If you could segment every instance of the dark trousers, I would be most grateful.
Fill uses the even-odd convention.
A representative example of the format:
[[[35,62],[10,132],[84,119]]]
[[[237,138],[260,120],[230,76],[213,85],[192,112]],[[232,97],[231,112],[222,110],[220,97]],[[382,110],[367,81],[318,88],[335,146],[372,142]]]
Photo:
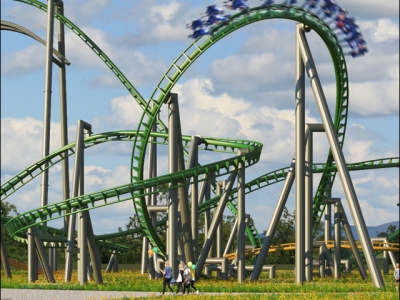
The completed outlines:
[[[178,288],[177,289],[176,293],[178,294],[181,289],[183,294],[184,292],[183,283],[181,282],[179,283],[177,283]]]
[[[165,294],[166,287],[168,284],[168,287],[171,292],[172,293],[173,293],[173,289],[171,288],[170,283],[172,278],[165,278],[164,276],[163,283],[163,292],[161,293]]]
[[[190,287],[191,287],[196,291],[197,291],[196,287],[194,285],[195,281],[193,280],[191,280],[190,283]]]
[[[191,292],[190,287],[190,282],[187,282],[186,284],[186,282],[182,285],[184,286],[183,290],[183,294],[185,294],[186,289],[188,294]]]

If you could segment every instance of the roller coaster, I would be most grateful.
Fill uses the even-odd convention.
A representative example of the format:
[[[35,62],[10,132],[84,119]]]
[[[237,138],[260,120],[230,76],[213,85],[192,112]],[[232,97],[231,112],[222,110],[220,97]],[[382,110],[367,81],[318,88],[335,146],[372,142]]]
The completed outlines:
[[[41,244],[47,247],[63,247],[67,244],[75,241],[75,236],[71,237],[71,230],[62,230],[43,225],[57,219],[68,217],[72,223],[76,214],[89,214],[90,210],[132,200],[135,213],[140,223],[141,228],[103,235],[92,235],[90,217],[87,218],[89,247],[108,250],[114,253],[123,253],[127,249],[106,240],[118,237],[132,235],[144,238],[142,265],[149,263],[154,274],[156,264],[164,260],[177,261],[178,255],[185,261],[197,262],[196,277],[199,279],[210,249],[207,242],[214,240],[223,209],[227,207],[242,225],[244,218],[242,205],[244,195],[288,179],[301,161],[297,152],[291,165],[267,173],[247,182],[243,182],[234,189],[233,184],[236,177],[241,178],[240,173],[259,162],[263,145],[255,141],[182,135],[179,123],[179,109],[177,109],[177,95],[172,93],[172,89],[185,72],[207,50],[233,32],[256,22],[273,19],[286,19],[302,24],[299,28],[303,33],[313,30],[321,39],[329,51],[334,69],[336,81],[336,103],[334,117],[330,116],[338,148],[329,150],[326,163],[312,163],[312,173],[321,173],[321,179],[312,202],[311,215],[314,235],[321,220],[326,205],[331,196],[331,190],[337,172],[343,168],[336,156],[343,146],[345,136],[349,103],[348,78],[345,56],[336,31],[319,15],[302,7],[283,4],[275,4],[267,6],[253,7],[230,16],[229,21],[219,23],[211,27],[210,34],[195,39],[173,62],[162,77],[148,100],[144,99],[126,77],[100,48],[87,35],[60,12],[54,12],[54,18],[70,29],[98,56],[120,81],[143,111],[137,130],[124,130],[91,135],[64,146],[10,178],[1,185],[1,201],[5,200],[32,180],[74,154],[76,161],[79,151],[105,143],[116,141],[128,141],[133,143],[130,171],[130,181],[119,186],[88,194],[76,195],[20,214],[10,219],[1,218],[11,237],[18,242],[29,243],[29,234],[36,238],[36,248]],[[399,167],[400,157],[392,157],[354,163],[346,163],[345,169],[352,171]],[[156,175],[155,159],[150,158],[158,145],[168,146],[171,153],[179,153],[170,158],[169,174]],[[198,214],[214,210],[213,220],[206,232],[205,244],[198,255],[196,247]],[[203,165],[196,161],[197,151],[210,151],[231,154],[230,158]],[[252,221],[246,223],[245,230],[250,243],[260,249],[264,246]],[[167,105],[178,117],[167,125],[159,116],[162,105]],[[168,192],[170,200],[168,207],[158,207],[154,199],[159,192]],[[197,199],[193,197],[191,210],[187,201],[188,187],[195,191],[200,182],[202,187]],[[47,12],[47,5],[36,0],[16,0]],[[156,211],[168,212],[168,218],[156,221]],[[46,265],[45,259],[41,259],[48,281],[54,281]],[[146,155],[148,149],[149,155],[148,179],[144,179]],[[155,250],[154,259],[146,260],[148,246]],[[69,63],[64,56],[56,54],[61,65]],[[382,287],[378,274],[373,275],[375,286]],[[167,246],[159,234],[167,232]],[[96,265],[95,253],[91,252],[92,264]],[[227,177],[222,188],[218,179]],[[5,26],[2,20],[2,29],[18,31]],[[179,226],[182,231],[182,239],[175,231],[179,231]],[[363,232],[365,225],[362,221],[359,229]],[[34,234],[36,229],[41,231],[40,236]],[[179,243],[183,243],[182,250],[177,249]],[[252,280],[259,278],[254,271]],[[244,251],[237,251],[241,255],[245,255]],[[330,127],[324,123],[324,130]],[[238,245],[244,241],[238,238]],[[86,244],[77,245],[82,249]],[[363,250],[369,245],[364,243]],[[375,264],[373,259],[369,263]]]

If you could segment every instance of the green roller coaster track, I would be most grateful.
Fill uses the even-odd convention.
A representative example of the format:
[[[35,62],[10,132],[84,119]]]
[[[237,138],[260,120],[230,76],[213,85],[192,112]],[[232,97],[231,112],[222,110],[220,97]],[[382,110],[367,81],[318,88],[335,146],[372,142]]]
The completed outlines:
[[[66,241],[66,232],[61,230],[41,225],[42,221],[50,221],[67,215],[62,212],[65,208],[71,213],[71,207],[82,208],[84,204],[92,204],[86,210],[113,204],[131,199],[130,197],[111,201],[116,196],[130,195],[131,191],[142,187],[132,184],[70,199],[42,207],[38,210],[33,210],[20,215],[12,219],[2,219],[2,223],[7,221],[7,228],[14,239],[20,242],[26,242],[26,235],[25,230],[36,224],[45,235],[41,238],[44,242],[57,243],[60,248]],[[8,180],[1,187],[1,196],[2,201],[46,170],[43,166],[47,163],[50,168],[73,154],[77,143],[73,142],[66,146],[55,151],[44,159],[34,164]],[[246,194],[284,180],[291,167],[287,167],[267,173],[245,184],[245,190]],[[118,131],[99,134],[85,138],[84,142],[85,148],[87,148],[107,142],[126,141],[132,141],[137,131]],[[400,158],[397,157],[347,164],[350,171],[396,167],[400,167]],[[236,149],[232,142],[228,149],[224,139],[211,139],[205,138],[205,145],[200,150],[222,151],[226,153],[235,153]],[[105,240],[121,236],[144,233],[142,229],[135,229],[106,235],[99,235],[95,237],[96,241],[103,241],[100,247],[107,248]],[[147,188],[171,181],[170,174],[144,181]],[[199,213],[209,210],[217,205],[221,197],[217,196],[199,205]],[[161,141],[157,143],[167,145],[168,134],[152,132],[150,137],[158,137]],[[313,164],[314,173],[322,173],[326,168],[325,164]],[[236,197],[237,189],[232,189],[229,200],[236,208]],[[182,136],[185,148],[189,146],[191,136]],[[242,148],[255,147],[247,141],[243,141]],[[165,219],[156,224],[161,229],[165,224]],[[220,168],[226,168],[226,163],[221,163]],[[335,165],[330,168],[335,170]],[[236,158],[232,158],[233,164]],[[199,168],[207,168],[207,165]],[[95,196],[100,193],[101,197]],[[100,200],[105,202],[99,204]],[[222,141],[224,145],[220,146]]]
[[[256,7],[232,16],[228,23],[222,23],[212,28],[212,35],[195,41],[174,61],[157,86],[149,101],[145,101],[129,81],[100,48],[82,31],[64,16],[54,13],[55,17],[80,37],[113,72],[141,107],[143,112],[138,129],[134,131],[120,131],[95,135],[85,139],[85,148],[109,141],[133,141],[131,168],[131,183],[117,187],[81,196],[45,206],[20,215],[8,221],[6,226],[14,239],[23,239],[18,234],[32,226],[70,214],[73,207],[78,208],[77,212],[96,208],[133,199],[135,210],[142,226],[141,230],[134,230],[99,236],[95,239],[101,240],[129,234],[140,233],[148,238],[151,244],[159,248],[162,257],[165,253],[165,248],[151,223],[144,198],[147,194],[146,189],[201,175],[216,172],[216,177],[232,172],[231,167],[237,169],[240,162],[244,162],[247,168],[259,161],[262,147],[260,143],[249,141],[205,138],[205,146],[202,150],[222,151],[228,153],[235,153],[239,149],[250,149],[248,153],[215,163],[179,172],[144,180],[143,175],[145,152],[150,137],[156,137],[163,140],[158,144],[168,144],[168,129],[161,120],[157,119],[158,112],[175,84],[182,75],[198,57],[215,43],[235,30],[258,21],[277,18],[293,20],[307,25],[319,35],[329,50],[333,62],[336,79],[336,106],[334,123],[341,148],[343,146],[348,112],[348,76],[343,52],[335,34],[329,26],[316,15],[299,7],[273,4],[270,8]],[[57,150],[57,151],[16,175],[1,186],[1,197],[2,201],[44,171],[45,162],[49,163],[48,169],[62,160],[64,152],[69,154],[64,157],[74,154],[75,142]],[[315,196],[313,212],[314,224],[319,223],[336,174],[336,170],[331,152],[329,152],[326,164],[314,164],[314,173],[323,173]],[[277,182],[284,180],[289,167],[270,172],[246,183],[246,194]],[[399,167],[399,158],[388,158],[347,165],[350,171],[378,168]],[[215,197],[201,204],[199,208],[201,212],[216,206],[220,197]],[[46,11],[48,6],[36,0],[16,0]],[[232,213],[236,215],[236,189],[231,194],[228,206]],[[246,230],[253,245],[258,235],[253,223]],[[188,147],[191,136],[182,136],[184,147]],[[64,241],[64,233],[52,232],[60,236],[59,242]],[[157,132],[150,131],[154,122],[157,122]],[[165,220],[158,222],[158,226],[165,226]],[[46,229],[48,233],[53,229]]]
[[[145,134],[135,136],[131,166],[131,182],[143,180],[143,175],[145,152],[153,123],[157,120],[158,113],[173,87],[183,74],[192,64],[198,58],[208,49],[217,42],[240,28],[259,21],[276,18],[293,20],[305,24],[319,35],[329,50],[334,66],[336,81],[336,106],[334,124],[341,148],[343,146],[348,110],[348,79],[346,65],[343,52],[336,35],[328,25],[316,15],[299,7],[282,5],[272,5],[268,7],[258,7],[252,8],[248,11],[243,11],[232,16],[228,22],[221,23],[212,29],[212,35],[195,40],[171,65],[155,89],[140,120],[138,130]],[[333,155],[329,150],[326,166],[320,181],[313,203],[314,232],[316,232],[316,225],[320,221],[327,199],[329,198],[336,171],[329,168],[333,163]],[[149,232],[149,239],[152,245],[156,245],[163,251],[165,247],[154,231],[147,211],[144,197],[134,200],[135,211],[141,222]]]

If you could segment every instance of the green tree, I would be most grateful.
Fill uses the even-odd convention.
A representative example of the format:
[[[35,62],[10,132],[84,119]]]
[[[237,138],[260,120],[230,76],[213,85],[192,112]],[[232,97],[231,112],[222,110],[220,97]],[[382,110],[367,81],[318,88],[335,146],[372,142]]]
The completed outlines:
[[[397,228],[396,227],[395,225],[389,225],[386,231],[388,236],[388,237],[394,233],[395,233]],[[393,237],[390,241],[395,243],[399,243],[400,242],[400,238],[398,234],[397,236]],[[397,262],[400,261],[400,253],[398,252],[394,252],[394,254],[396,258]]]
[[[17,209],[15,205],[5,201],[2,201],[1,204],[1,216],[4,217],[10,217],[14,216],[18,214]]]
[[[285,207],[283,211],[282,217],[278,224],[275,234],[272,241],[273,245],[278,245],[288,243],[293,243],[295,240],[295,218],[294,214],[289,213],[288,209]],[[278,251],[274,253],[269,253],[267,257],[267,264],[293,264],[295,261],[295,255],[294,251]],[[266,234],[266,229],[263,233]]]
[[[24,262],[27,262],[27,245],[25,244],[19,243],[12,239],[8,233],[7,229],[5,227],[5,221],[7,220],[2,218],[10,218],[14,216],[18,215],[17,209],[15,205],[5,201],[1,202],[1,208],[2,226],[1,228],[8,257],[14,259]]]
[[[392,225],[389,225],[386,231],[387,235],[389,236],[395,232],[396,230],[396,225],[390,224]]]

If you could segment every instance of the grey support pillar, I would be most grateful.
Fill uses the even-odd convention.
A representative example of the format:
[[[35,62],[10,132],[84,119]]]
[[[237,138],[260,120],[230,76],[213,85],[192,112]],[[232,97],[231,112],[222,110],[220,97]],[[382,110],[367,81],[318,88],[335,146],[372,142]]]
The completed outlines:
[[[325,241],[329,241],[332,240],[332,236],[331,232],[332,227],[330,226],[332,225],[331,220],[331,205],[327,204],[325,207],[324,218],[324,237]]]
[[[198,220],[199,216],[198,215],[199,193],[198,188],[198,178],[194,176],[192,180],[191,199],[191,222],[193,245],[193,259],[192,263],[196,265],[199,250],[198,249]],[[187,164],[187,170],[198,165],[198,147],[202,142],[203,140],[201,136],[192,136],[189,152]]]
[[[79,212],[78,214],[78,261],[77,265],[78,269],[78,278],[81,285],[85,284],[88,281],[87,276],[88,256],[87,234],[88,230],[88,215],[83,212]],[[81,158],[80,179],[79,185],[80,185],[79,191],[79,195],[83,195],[84,191],[82,182],[83,178],[83,171],[84,167],[83,160],[83,154]],[[82,151],[83,153],[83,148]]]
[[[221,258],[223,253],[223,218],[222,218],[218,225],[216,233],[216,256],[217,258]],[[221,195],[223,189],[225,184],[225,181],[219,181],[221,182],[217,182],[216,193],[216,195]],[[220,275],[219,273],[218,276]]]
[[[42,267],[48,282],[54,283],[55,281],[46,253],[43,242],[40,239],[38,231],[34,225],[33,227],[29,228],[31,229],[31,233],[33,237],[37,252],[39,258],[42,265]]]
[[[345,195],[358,233],[368,267],[370,271],[374,285],[378,288],[384,288],[385,285],[381,274],[378,265],[372,246],[370,238],[362,213],[354,187],[351,180],[344,156],[340,146],[338,138],[336,134],[331,116],[314,63],[304,32],[301,30],[297,35],[296,33],[301,54],[307,70],[307,74],[309,78],[314,95],[327,136],[340,178]]]
[[[216,255],[214,255],[218,258],[222,258],[223,250],[223,217],[222,217],[217,227],[216,234],[215,245],[216,243]],[[217,181],[216,192],[216,196],[221,195],[223,188],[224,190],[225,181],[219,181],[218,183]],[[217,277],[221,277],[221,271],[217,270]]]
[[[322,244],[319,248],[319,270],[320,276],[321,278],[325,277],[325,257],[324,250],[322,246]]]
[[[307,124],[306,135],[306,143],[305,156],[306,170],[305,185],[305,280],[308,282],[312,281],[313,263],[313,216],[312,212],[313,208],[313,132],[324,132],[323,124]]]
[[[231,232],[229,237],[224,251],[223,256],[227,254],[229,252],[234,239],[237,235],[238,220],[236,217],[233,227],[231,228]]]
[[[333,260],[328,248],[327,248],[325,244],[323,244],[322,247],[325,257],[325,274],[328,273],[328,275],[332,275],[334,272],[333,268],[334,264]]]
[[[332,198],[327,200],[329,201],[327,202],[333,201],[337,201],[338,205],[340,205],[340,215],[342,224],[344,229],[354,257],[357,263],[358,268],[362,279],[367,279],[367,275],[365,267],[360,255],[358,248],[356,243],[351,229],[345,212],[341,203],[340,198]]]
[[[54,0],[48,0],[47,28],[46,56],[45,59],[46,66],[45,73],[44,102],[44,110],[43,133],[42,156],[43,158],[47,157],[49,153],[50,143],[50,134],[51,112],[51,104],[52,82],[52,69],[53,47],[54,23]],[[48,163],[46,162],[43,166],[44,171],[42,174],[41,197],[41,206],[44,206],[48,204]],[[43,222],[43,225],[46,225],[46,222]]]
[[[91,268],[93,271],[94,275],[94,279],[97,284],[102,284],[103,282],[101,271],[101,260],[99,252],[96,246],[92,224],[90,216],[89,211],[82,212],[88,216],[86,216],[87,220],[87,240],[89,253],[91,261]],[[117,269],[118,271],[118,257],[116,254],[116,257],[114,261],[114,270]]]
[[[255,265],[252,273],[250,279],[251,282],[258,280],[259,277],[270,247],[277,227],[286,203],[289,194],[294,181],[295,176],[294,171],[295,164],[293,159],[289,169],[281,192],[278,201],[271,219],[270,224],[266,232],[260,252],[257,257]]]
[[[395,268],[397,261],[393,251],[383,251],[383,272],[384,274],[388,274],[388,255],[389,257],[389,258],[393,267],[394,268]],[[385,247],[389,247],[390,246],[386,243],[389,243],[388,239],[386,237],[384,238],[372,238],[371,241],[374,242],[378,242],[385,243]]]
[[[27,237],[28,243],[28,283],[30,283],[35,282],[38,278],[37,256],[36,252],[34,236],[33,235],[33,231],[32,227],[28,229]]]
[[[67,113],[67,106],[66,83],[66,65],[62,64],[59,68],[60,109],[60,117],[61,139],[61,147],[67,146],[68,142],[68,136]],[[63,199],[65,200],[70,198],[69,175],[69,163],[66,152],[61,155],[65,158],[62,161],[62,177],[63,195]],[[65,57],[65,37],[64,24],[58,19],[58,50],[61,55]],[[55,4],[55,11],[60,15],[64,16],[64,5],[62,0],[57,0]],[[68,232],[68,221],[69,219],[67,215],[64,219],[64,231]],[[55,259],[57,260],[57,253],[55,250]],[[56,266],[53,270],[57,270]]]
[[[332,226],[331,217],[332,211],[331,206],[330,204],[326,204],[325,208],[324,217],[324,240],[327,241],[331,241],[332,239],[332,230],[331,232]],[[327,251],[328,252],[330,256],[331,254],[331,252],[328,248]],[[327,259],[325,261],[327,265],[328,264]],[[327,267],[327,266],[328,265],[324,266]]]
[[[340,278],[341,258],[341,243],[340,226],[340,222],[341,218],[340,213],[340,204],[335,202],[334,207],[334,276],[335,280]]]
[[[210,227],[205,238],[205,242],[200,254],[196,267],[195,278],[199,278],[205,262],[208,257],[207,257],[213,241],[215,237],[216,228],[218,224],[222,218],[223,212],[225,208],[235,180],[237,175],[237,171],[233,171],[235,172],[231,173],[227,181],[224,192],[216,209],[214,210],[213,219]]]
[[[307,126],[308,137],[306,141],[305,158],[305,219],[305,247],[304,245],[305,253],[305,279],[308,283],[312,281],[313,265],[313,236],[312,232],[313,228],[313,216],[312,212],[313,208],[313,133],[310,129],[309,123]]]
[[[245,220],[246,222],[245,205],[245,172],[244,163],[240,162],[239,167],[237,184],[238,210],[237,218],[238,224],[237,253],[237,276],[238,276],[237,280],[240,284],[244,282],[245,278],[245,263],[246,265],[245,256],[245,233],[246,225]]]
[[[53,243],[49,243],[48,246],[50,245],[49,249],[48,247],[49,262],[50,266],[53,271],[56,271],[58,267],[57,260],[57,249],[56,245],[58,244],[54,243],[54,247],[53,245],[52,247]]]
[[[383,251],[383,274],[387,275],[388,273],[388,251]]]
[[[82,193],[84,189],[84,178],[83,174],[84,170],[84,134],[85,128],[90,134],[91,130],[91,125],[81,120],[79,120],[77,124],[76,145],[74,167],[74,173],[72,193],[72,197],[76,197]],[[73,251],[75,242],[75,233],[76,213],[71,213],[69,220],[69,224],[67,242],[65,270],[65,282],[69,282],[71,280]],[[82,262],[78,264],[78,278],[80,273],[85,275],[81,278],[86,278],[86,270],[87,263],[85,263],[81,270]],[[84,231],[83,235],[87,235],[87,227],[85,222],[83,221],[84,217],[80,215],[78,218],[80,225],[84,227],[83,231]],[[87,245],[87,236],[84,237],[84,240],[79,241],[79,236],[80,226],[78,226],[78,244],[83,243]],[[83,252],[79,252],[79,257],[82,259]],[[87,259],[87,251],[83,260]],[[71,211],[75,212],[76,208],[72,208]],[[84,245],[80,244],[80,248]]]
[[[205,240],[208,235],[211,224],[211,211],[206,209],[205,213],[204,228],[204,234]],[[213,179],[213,174],[209,174],[209,178],[205,186],[205,194],[204,196],[205,200],[209,200],[211,197],[211,183]],[[207,254],[207,258],[212,258],[213,246],[213,241],[212,241]],[[205,267],[205,273],[206,275],[210,275],[210,273],[207,267]]]
[[[148,178],[152,178],[157,176],[157,137],[149,137],[151,142],[148,146]],[[142,247],[141,274],[145,274],[147,270],[149,260],[152,259],[148,256],[148,252],[150,249],[150,245],[148,239],[145,237],[143,237],[142,242]],[[146,206],[152,205],[156,205],[156,194],[150,194],[146,196]],[[152,222],[153,226],[155,226],[156,220],[156,212],[152,212],[150,215]],[[155,132],[157,131],[157,122],[155,121],[152,127],[152,131]],[[153,187],[148,189],[150,191],[155,192],[157,188]],[[151,107],[154,108],[154,103],[153,101]]]
[[[54,0],[48,0],[47,28],[47,33],[46,35],[47,39],[46,46],[45,65],[46,63],[45,72],[44,99],[44,108],[43,129],[42,152],[42,158],[47,157],[49,153],[50,143],[50,135],[51,113],[51,104],[52,72],[53,50],[54,19]],[[44,171],[41,176],[42,183],[41,184],[41,196],[40,205],[44,206],[48,204],[48,161],[43,166]],[[27,244],[33,249],[27,250],[34,254],[34,245]],[[48,223],[44,222],[41,224],[45,225]]]
[[[78,277],[82,285],[92,278],[92,271],[94,271],[94,278],[96,283],[99,284],[103,283],[101,272],[101,262],[94,238],[93,230],[89,211],[85,210],[78,213],[78,249],[79,247]],[[84,149],[82,148],[76,150],[81,167],[79,169],[79,191],[79,195],[84,195]],[[80,145],[83,146],[84,134],[85,129],[90,136],[91,132],[91,125],[83,121],[79,121],[78,124],[79,138],[81,141]],[[91,267],[88,259],[90,254],[91,262]]]
[[[157,278],[162,278],[161,271],[160,273],[161,261],[163,261],[159,258],[157,253],[154,253],[152,256],[152,267],[154,270],[154,276],[157,280]]]
[[[177,250],[178,240],[176,224],[178,215],[178,193],[177,188],[169,190],[169,199],[167,239],[167,259],[172,267],[173,277],[177,278],[177,271],[176,264],[178,260]],[[178,142],[179,126],[179,120],[175,108],[177,104],[176,94],[172,94],[168,101],[169,140],[168,149],[168,172],[171,173],[178,171],[178,159],[177,154],[180,149]],[[171,187],[176,186],[176,183],[172,183]]]
[[[302,284],[305,280],[305,76],[303,59],[300,54],[298,38],[303,25],[298,24],[296,27],[296,70],[295,87],[296,91],[295,104],[295,150],[296,154],[295,177],[296,184],[295,185],[295,241],[296,245],[295,250],[295,256],[296,284]]]
[[[188,191],[188,187],[189,186],[185,185],[178,188],[180,217],[182,224],[181,230],[184,252],[183,254],[186,262],[190,261],[194,261],[193,244],[192,233],[191,218],[189,206]],[[178,171],[181,171],[185,169],[184,162],[183,150],[182,141],[182,135],[180,123],[180,117],[179,113],[178,98],[176,94],[176,106],[178,121],[177,119],[178,131],[178,137],[177,135],[178,143]],[[178,266],[176,263],[176,270]],[[181,184],[186,182],[180,182]]]
[[[1,231],[1,260],[4,270],[5,276],[6,274],[6,278],[12,278],[12,276],[9,262],[4,240],[3,233],[3,228]]]
[[[114,259],[116,251],[114,250],[110,257],[108,264],[106,268],[106,273],[111,272],[112,266],[113,268],[114,260]]]
[[[118,255],[117,253],[114,257],[113,271],[114,273],[118,273],[119,269],[119,266]]]

